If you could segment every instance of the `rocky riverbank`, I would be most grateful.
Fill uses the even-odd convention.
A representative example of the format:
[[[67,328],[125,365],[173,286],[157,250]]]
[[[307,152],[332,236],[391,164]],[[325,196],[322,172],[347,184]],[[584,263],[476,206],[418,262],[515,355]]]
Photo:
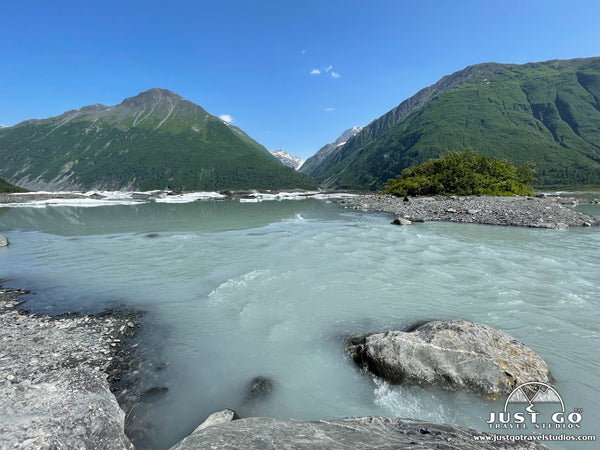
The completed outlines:
[[[68,315],[64,317],[51,317],[27,313],[19,308],[19,296],[26,292],[0,288],[0,418],[0,448],[134,448],[124,432],[125,414],[111,391],[110,381],[120,378],[123,364],[127,364],[127,357],[122,348],[125,339],[133,335],[138,325],[136,314],[108,313],[103,315],[79,317]]]
[[[5,203],[23,203],[33,201],[57,199],[84,199],[90,197],[83,193],[71,192],[54,193],[44,192],[29,192],[27,193],[0,193],[0,204]]]
[[[407,224],[411,222],[438,221],[541,228],[564,229],[571,227],[599,225],[596,219],[572,209],[581,201],[575,198],[547,197],[511,197],[467,196],[463,197],[447,196],[425,197],[398,197],[387,195],[372,194],[339,200],[340,204],[348,208],[367,211],[376,211],[389,213],[399,217],[399,224]]]

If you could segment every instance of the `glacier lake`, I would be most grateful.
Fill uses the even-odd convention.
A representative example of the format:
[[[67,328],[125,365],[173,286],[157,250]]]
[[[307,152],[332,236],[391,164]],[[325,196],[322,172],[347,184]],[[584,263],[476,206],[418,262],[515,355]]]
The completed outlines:
[[[391,215],[347,210],[330,199],[301,199],[273,201],[210,200],[171,202],[139,202],[126,198],[107,204],[52,203],[0,206],[0,232],[11,240],[11,246],[0,249],[0,285],[28,289],[33,293],[21,298],[30,311],[54,315],[66,312],[95,313],[120,305],[146,312],[139,338],[140,357],[153,361],[149,369],[140,368],[142,388],[169,388],[129,419],[148,427],[149,441],[154,448],[168,448],[189,433],[211,413],[232,407],[241,415],[302,419],[325,419],[372,415],[408,417],[490,431],[486,423],[490,412],[502,410],[505,398],[491,399],[476,394],[408,386],[393,386],[359,371],[345,353],[345,339],[351,334],[401,329],[424,320],[443,319],[479,322],[509,333],[539,354],[549,365],[567,409],[583,408],[581,428],[573,434],[597,434],[600,429],[600,227],[553,230],[430,222],[403,227],[391,226]],[[273,391],[262,400],[245,401],[248,384],[256,376],[272,379]],[[551,448],[596,448],[593,444],[543,442]],[[581,210],[599,218],[600,205],[585,205]],[[546,430],[559,435],[570,430]]]

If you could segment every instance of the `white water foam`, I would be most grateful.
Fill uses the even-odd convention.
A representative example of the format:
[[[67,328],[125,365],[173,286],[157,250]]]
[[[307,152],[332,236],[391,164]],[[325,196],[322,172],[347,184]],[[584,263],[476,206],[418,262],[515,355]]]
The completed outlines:
[[[267,270],[253,270],[249,272],[229,279],[222,283],[208,294],[208,298],[213,302],[220,303],[229,298],[236,300],[240,289],[248,288],[248,283],[257,278],[267,273]]]

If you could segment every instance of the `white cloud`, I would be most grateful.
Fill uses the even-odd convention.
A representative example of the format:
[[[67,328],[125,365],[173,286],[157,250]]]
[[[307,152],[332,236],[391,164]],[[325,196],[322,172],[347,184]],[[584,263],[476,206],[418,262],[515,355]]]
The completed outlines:
[[[234,120],[232,116],[227,114],[223,114],[218,117],[223,121],[227,123],[232,123]]]
[[[331,77],[335,79],[340,78],[341,75],[337,72],[333,71],[333,67],[334,66],[330,65],[326,67],[323,67],[320,69],[315,68],[310,71],[310,74],[316,76],[320,75],[324,73],[328,73],[332,76]]]
[[[335,110],[335,108],[331,107],[326,107],[325,110],[326,112],[330,112]]]

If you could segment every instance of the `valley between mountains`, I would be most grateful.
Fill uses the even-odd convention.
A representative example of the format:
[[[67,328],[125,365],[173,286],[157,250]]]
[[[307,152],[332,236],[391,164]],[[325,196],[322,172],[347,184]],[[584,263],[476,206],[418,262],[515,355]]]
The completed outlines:
[[[210,114],[201,107],[166,89],[150,89],[111,107],[97,104],[66,112],[56,117],[28,120],[14,126],[0,128],[0,176],[13,185],[32,190],[139,190],[170,189],[180,191],[234,189],[312,189],[319,188],[379,191],[388,179],[396,177],[406,168],[443,155],[445,151],[472,148],[481,154],[520,164],[532,162],[536,170],[536,189],[587,188],[600,185],[600,57],[586,59],[556,60],[519,65],[491,63],[478,64],[442,78],[363,127],[352,126],[333,142],[324,146],[305,161],[279,150],[270,152],[242,130]],[[0,188],[8,191],[8,184]]]

